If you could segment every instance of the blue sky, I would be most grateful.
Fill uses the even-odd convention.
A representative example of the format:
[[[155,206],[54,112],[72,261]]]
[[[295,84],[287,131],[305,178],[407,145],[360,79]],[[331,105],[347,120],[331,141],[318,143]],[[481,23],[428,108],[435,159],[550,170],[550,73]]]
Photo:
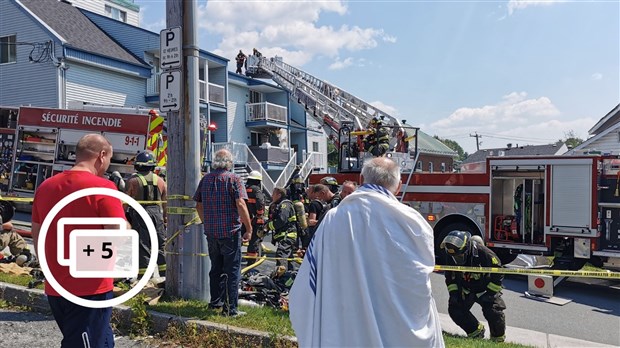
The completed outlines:
[[[202,48],[231,59],[229,69],[234,70],[234,57],[239,48],[248,54],[254,46],[267,56],[282,56],[284,61],[332,83],[395,116],[404,119],[428,133],[455,140],[468,152],[476,151],[475,139],[469,136],[475,132],[482,134],[482,148],[501,147],[508,143],[523,145],[551,143],[573,130],[581,138],[588,138],[588,130],[620,101],[620,1],[523,1],[519,0],[487,1],[222,1],[199,1],[199,41]],[[134,0],[141,8],[141,27],[158,32],[165,27],[165,0]]]

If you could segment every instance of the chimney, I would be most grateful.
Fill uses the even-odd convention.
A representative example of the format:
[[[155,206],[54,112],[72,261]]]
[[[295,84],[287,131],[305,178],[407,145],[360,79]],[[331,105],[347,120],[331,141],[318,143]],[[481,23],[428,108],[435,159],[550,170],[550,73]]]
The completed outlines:
[[[512,143],[508,143],[506,147],[509,149],[512,148]]]

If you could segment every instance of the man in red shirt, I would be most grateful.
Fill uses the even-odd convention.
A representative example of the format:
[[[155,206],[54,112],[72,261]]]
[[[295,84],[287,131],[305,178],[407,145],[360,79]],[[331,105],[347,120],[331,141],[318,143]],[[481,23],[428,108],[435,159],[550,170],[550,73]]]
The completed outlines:
[[[116,190],[114,183],[102,177],[109,167],[113,152],[112,147],[108,140],[98,134],[87,134],[79,140],[76,150],[76,163],[74,167],[46,180],[40,185],[35,193],[32,212],[32,235],[36,251],[42,222],[54,206],[63,198],[72,193],[86,188],[101,187]],[[71,202],[56,215],[48,231],[45,242],[45,251],[50,271],[59,284],[72,294],[89,300],[106,300],[112,298],[113,278],[74,278],[70,276],[69,267],[61,266],[55,256],[57,248],[57,222],[62,217],[83,218],[112,217],[125,219],[125,215],[121,201],[109,196],[94,195],[84,197]],[[114,341],[110,322],[112,307],[98,309],[82,307],[63,298],[50,284],[46,283],[45,289],[52,312],[63,335],[61,347],[114,347]],[[93,228],[118,229],[118,225],[94,226],[75,226],[69,226],[63,231],[65,256],[68,257],[69,243],[69,235],[72,230]]]

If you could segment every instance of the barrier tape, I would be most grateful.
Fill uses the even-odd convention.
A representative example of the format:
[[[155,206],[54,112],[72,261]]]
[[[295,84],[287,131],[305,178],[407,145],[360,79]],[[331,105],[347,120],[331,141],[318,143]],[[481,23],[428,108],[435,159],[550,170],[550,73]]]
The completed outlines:
[[[172,215],[192,215],[197,212],[195,208],[179,207],[167,207],[167,214]]]
[[[192,220],[185,224],[178,230],[169,238],[167,240],[165,244],[164,245],[164,251],[166,251],[166,247],[176,238],[188,227],[194,224],[200,224],[201,222],[199,216],[196,215]]]
[[[185,195],[167,195],[167,199],[170,200],[193,200],[192,197]]]
[[[20,202],[31,203],[33,202],[34,198],[15,197],[7,196],[3,196],[0,200],[16,202]],[[154,204],[152,205],[159,204],[164,204],[168,202],[159,200],[157,201],[136,201],[140,204]]]
[[[241,272],[242,275],[246,273],[250,270],[258,266],[263,263],[266,259],[266,256],[263,256],[252,264],[242,269]]]
[[[518,269],[489,267],[473,267],[455,266],[435,265],[435,271],[455,271],[460,272],[483,273],[511,274],[528,275],[541,275],[558,276],[573,277],[592,278],[615,279],[620,279],[620,272],[602,271],[574,271],[562,270],[540,269]]]

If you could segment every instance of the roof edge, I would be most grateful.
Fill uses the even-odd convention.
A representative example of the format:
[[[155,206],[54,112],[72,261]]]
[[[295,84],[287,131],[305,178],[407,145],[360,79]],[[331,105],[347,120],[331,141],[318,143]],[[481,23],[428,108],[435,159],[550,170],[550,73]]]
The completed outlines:
[[[620,112],[620,103],[616,106],[598,121],[588,132],[590,134],[596,134],[596,131],[598,131],[600,127],[601,127],[610,119],[617,113]]]
[[[23,4],[18,0],[12,0],[18,5],[18,9],[19,8],[38,22],[40,26],[42,26],[45,31],[46,31],[53,36],[64,45],[67,43],[67,40],[65,39],[59,34],[40,18],[31,11],[28,7]]]

